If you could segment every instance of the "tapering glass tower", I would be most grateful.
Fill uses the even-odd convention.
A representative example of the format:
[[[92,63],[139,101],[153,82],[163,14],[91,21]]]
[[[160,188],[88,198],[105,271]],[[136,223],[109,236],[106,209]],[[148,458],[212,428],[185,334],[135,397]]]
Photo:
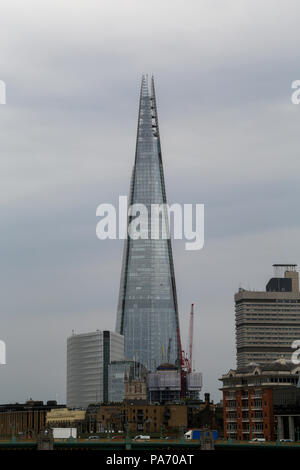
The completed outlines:
[[[116,331],[124,336],[125,350],[125,357],[142,363],[149,370],[153,370],[163,362],[169,362],[175,364],[179,367],[180,362],[179,347],[179,323],[175,279],[171,243],[171,239],[151,239],[151,225],[149,222],[148,239],[133,239],[129,237],[125,242],[123,258],[117,318]],[[142,204],[147,207],[150,218],[152,204],[166,204],[166,195],[161,150],[154,82],[153,76],[151,82],[151,91],[149,92],[147,76],[143,76],[141,87],[135,159],[130,188],[129,204]],[[168,232],[168,221],[167,214],[162,211],[156,222]]]

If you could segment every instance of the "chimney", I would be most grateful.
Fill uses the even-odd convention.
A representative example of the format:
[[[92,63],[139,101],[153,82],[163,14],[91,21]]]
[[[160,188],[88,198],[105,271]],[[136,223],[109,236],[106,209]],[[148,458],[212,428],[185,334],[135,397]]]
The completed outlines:
[[[210,402],[210,393],[205,393],[204,395],[205,401],[205,405],[208,406],[209,406]]]
[[[287,270],[285,272],[285,278],[291,278],[292,280],[292,292],[297,293],[299,293],[299,276],[297,271],[293,271]]]

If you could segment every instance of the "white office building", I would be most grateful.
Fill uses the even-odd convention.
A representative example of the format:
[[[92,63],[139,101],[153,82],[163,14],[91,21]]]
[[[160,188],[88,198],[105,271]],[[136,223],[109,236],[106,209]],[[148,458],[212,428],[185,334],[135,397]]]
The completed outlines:
[[[68,408],[86,408],[93,403],[103,403],[108,402],[108,366],[110,362],[124,359],[124,337],[116,333],[109,331],[98,331],[81,334],[73,334],[67,341],[67,404]]]

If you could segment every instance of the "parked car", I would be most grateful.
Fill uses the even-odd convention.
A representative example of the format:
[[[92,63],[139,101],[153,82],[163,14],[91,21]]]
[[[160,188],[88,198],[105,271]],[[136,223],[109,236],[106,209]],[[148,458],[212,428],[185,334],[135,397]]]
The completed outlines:
[[[134,437],[134,440],[150,440],[150,436],[148,435],[138,435]]]
[[[250,441],[253,442],[266,442],[266,439],[264,438],[254,438]]]
[[[90,436],[89,435],[88,440],[98,440],[99,438],[99,436],[98,436],[92,435],[94,436]]]

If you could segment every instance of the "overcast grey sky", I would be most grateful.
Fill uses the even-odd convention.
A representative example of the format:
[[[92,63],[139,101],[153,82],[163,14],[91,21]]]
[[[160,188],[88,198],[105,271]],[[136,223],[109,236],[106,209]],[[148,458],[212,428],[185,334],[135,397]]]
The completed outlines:
[[[121,266],[122,241],[98,241],[95,234],[97,205],[103,202],[116,202],[120,194],[127,194],[134,155],[139,86],[142,72],[155,74],[168,202],[205,203],[206,218],[205,248],[198,252],[184,251],[184,242],[176,242],[173,246],[183,342],[185,346],[190,304],[195,302],[195,363],[204,375],[204,391],[210,391],[215,399],[220,399],[218,377],[235,365],[234,311],[233,296],[239,286],[263,289],[275,262],[299,262],[300,223],[299,218],[299,137],[300,107],[291,103],[291,81],[300,79],[299,28],[300,3],[295,0],[151,0],[72,0],[2,0],[0,8],[0,77],[7,85],[7,105],[0,105],[0,207],[1,211],[0,278],[0,338],[7,342],[7,366],[0,366],[0,402],[24,401],[29,398],[65,401],[66,339],[71,333],[114,328]]]

